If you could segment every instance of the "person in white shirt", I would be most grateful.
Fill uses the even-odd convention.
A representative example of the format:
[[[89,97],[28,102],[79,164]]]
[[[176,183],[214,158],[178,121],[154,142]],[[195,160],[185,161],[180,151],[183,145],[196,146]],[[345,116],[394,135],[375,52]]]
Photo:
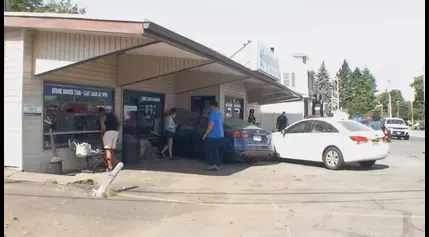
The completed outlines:
[[[173,146],[173,140],[176,130],[176,125],[174,119],[176,115],[176,108],[171,108],[168,113],[169,114],[165,117],[164,126],[164,135],[167,139],[167,143],[163,149],[162,148],[161,155],[164,156],[168,148],[169,154],[169,159],[171,160],[175,159],[172,154]]]

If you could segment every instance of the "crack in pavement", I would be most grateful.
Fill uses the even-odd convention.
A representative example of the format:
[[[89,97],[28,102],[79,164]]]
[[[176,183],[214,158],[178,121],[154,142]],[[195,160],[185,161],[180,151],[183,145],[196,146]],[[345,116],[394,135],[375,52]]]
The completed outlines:
[[[402,233],[401,237],[414,237],[414,233],[413,231],[414,229],[419,231],[421,232],[425,232],[423,229],[416,227],[412,221],[412,212],[399,209],[388,209],[381,203],[375,200],[373,202],[378,206],[380,207],[380,210],[385,210],[397,212],[401,213],[402,217],[402,225],[403,223],[402,229]]]

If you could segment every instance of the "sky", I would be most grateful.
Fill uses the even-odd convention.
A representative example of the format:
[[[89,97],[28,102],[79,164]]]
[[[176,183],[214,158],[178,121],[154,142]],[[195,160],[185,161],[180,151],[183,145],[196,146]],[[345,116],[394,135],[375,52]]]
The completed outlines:
[[[266,0],[262,1],[250,0],[164,0],[160,1],[134,0],[71,0],[80,6],[86,8],[88,16],[129,20],[149,20],[192,39],[228,56],[232,55],[237,50],[248,40],[257,40],[268,46],[275,47],[276,54],[279,58],[282,71],[288,66],[281,63],[282,55],[288,56],[293,53],[306,53],[310,58],[309,65],[317,70],[323,60],[326,64],[330,75],[334,77],[343,60],[347,59],[351,67],[368,67],[376,78],[379,91],[384,91],[387,87],[390,79],[390,89],[400,89],[407,100],[411,99],[413,91],[409,86],[413,77],[423,74],[425,61],[425,0]]]

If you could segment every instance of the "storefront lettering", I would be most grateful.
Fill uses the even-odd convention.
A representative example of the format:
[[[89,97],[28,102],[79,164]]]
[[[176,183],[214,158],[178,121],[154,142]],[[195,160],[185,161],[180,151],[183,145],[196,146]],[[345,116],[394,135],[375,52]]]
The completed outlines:
[[[58,95],[79,96],[90,97],[105,98],[109,98],[113,96],[111,92],[110,93],[105,91],[98,90],[84,89],[80,89],[65,87],[59,87],[51,85],[45,85],[45,94]]]
[[[156,97],[154,97],[142,96],[141,99],[141,101],[150,102],[161,102],[161,99]]]

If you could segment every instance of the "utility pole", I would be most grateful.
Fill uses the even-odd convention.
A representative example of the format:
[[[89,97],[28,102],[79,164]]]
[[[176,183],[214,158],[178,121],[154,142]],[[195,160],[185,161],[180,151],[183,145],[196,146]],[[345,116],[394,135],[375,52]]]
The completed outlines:
[[[397,101],[397,116],[399,119],[399,113],[400,105],[400,101]]]
[[[391,80],[389,80],[387,81],[388,87],[387,86],[388,99],[388,103],[389,117],[392,117],[392,103],[391,99],[390,86]]]
[[[338,77],[336,80],[337,84],[336,82],[337,86],[336,88],[337,92],[337,110],[340,110],[340,81]]]
[[[412,126],[411,128],[415,127],[414,126],[414,107],[415,97],[413,92],[413,95],[411,103],[411,122]]]
[[[426,121],[426,111],[425,96],[425,72],[426,70],[424,65],[423,67],[423,121]]]
[[[381,117],[384,117],[384,107],[382,103],[380,105],[381,113]]]

